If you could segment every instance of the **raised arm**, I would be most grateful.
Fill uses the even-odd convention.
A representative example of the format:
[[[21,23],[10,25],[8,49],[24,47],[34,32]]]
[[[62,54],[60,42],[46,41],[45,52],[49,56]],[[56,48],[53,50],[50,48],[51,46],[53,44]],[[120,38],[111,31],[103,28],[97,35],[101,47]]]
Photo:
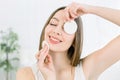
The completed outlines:
[[[90,10],[87,12],[89,13],[97,15],[112,22],[120,26],[120,10],[116,9],[107,8],[103,7],[93,6],[89,6]]]
[[[83,68],[86,78],[86,80],[97,80],[98,76],[109,67],[119,60],[120,60],[120,35],[111,41],[104,47],[92,53],[83,59]],[[120,10],[112,9],[103,7],[95,6],[88,5],[76,3],[73,3],[71,4],[65,9],[67,18],[68,20],[75,19],[75,18],[84,14],[94,14],[99,16],[116,24],[120,26]],[[67,13],[68,11],[68,15]]]
[[[99,6],[95,6],[83,4],[77,3],[73,3],[69,5],[68,5],[66,9],[67,13],[68,11],[72,17],[72,19],[73,19],[84,14],[93,14],[99,16],[112,22],[120,26],[120,10],[116,9],[108,8]],[[68,20],[70,18],[69,16]]]

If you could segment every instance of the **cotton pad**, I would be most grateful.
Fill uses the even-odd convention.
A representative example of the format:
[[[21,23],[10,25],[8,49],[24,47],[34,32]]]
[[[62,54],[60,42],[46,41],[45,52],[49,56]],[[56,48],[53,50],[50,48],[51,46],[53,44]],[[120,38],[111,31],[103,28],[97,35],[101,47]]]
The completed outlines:
[[[46,46],[44,45],[46,44],[49,49],[49,43],[48,45],[47,41],[44,40],[42,43],[42,47]]]
[[[77,30],[77,25],[75,21],[69,21],[71,22],[66,22],[64,25],[64,31],[69,34],[74,34]]]

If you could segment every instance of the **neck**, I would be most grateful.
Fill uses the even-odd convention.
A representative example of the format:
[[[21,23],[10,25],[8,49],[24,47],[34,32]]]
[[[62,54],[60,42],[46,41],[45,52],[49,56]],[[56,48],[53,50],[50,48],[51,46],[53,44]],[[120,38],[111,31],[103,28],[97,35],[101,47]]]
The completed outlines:
[[[75,70],[74,72],[75,69],[71,66],[70,61],[67,56],[67,52],[54,52],[50,51],[50,55],[52,56],[54,66],[56,71],[56,75],[58,80],[64,80],[65,78],[65,80],[69,78],[72,80],[74,79],[74,74]]]
[[[54,52],[50,51],[50,55],[52,56],[53,62],[54,65],[56,70],[61,70],[65,69],[69,67],[71,67],[70,62],[70,61],[67,56],[67,52]]]

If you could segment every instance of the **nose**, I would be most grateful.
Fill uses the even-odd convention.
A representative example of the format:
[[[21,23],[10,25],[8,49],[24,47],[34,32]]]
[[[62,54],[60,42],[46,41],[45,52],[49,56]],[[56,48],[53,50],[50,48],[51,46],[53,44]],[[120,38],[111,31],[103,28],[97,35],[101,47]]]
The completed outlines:
[[[62,32],[61,27],[57,26],[54,30],[54,34],[58,35],[62,35]]]

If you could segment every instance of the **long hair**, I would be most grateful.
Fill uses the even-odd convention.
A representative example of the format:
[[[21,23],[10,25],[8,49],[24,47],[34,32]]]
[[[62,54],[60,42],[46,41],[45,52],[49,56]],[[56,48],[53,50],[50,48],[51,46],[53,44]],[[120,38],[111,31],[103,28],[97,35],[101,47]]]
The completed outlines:
[[[76,33],[75,34],[75,38],[72,45],[70,47],[68,51],[68,54],[67,55],[71,62],[72,67],[73,66],[77,66],[80,62],[80,59],[82,51],[83,43],[83,28],[82,21],[80,17],[79,17],[75,19],[75,23],[76,22],[78,27]],[[61,7],[57,9],[51,14],[51,15],[48,19],[44,27],[43,28],[40,38],[39,49],[39,51],[42,47],[42,41],[44,40],[44,36],[45,32],[44,34],[45,30],[46,26],[47,26],[51,19],[55,14],[57,12],[60,10],[66,9],[64,8],[66,7]]]

